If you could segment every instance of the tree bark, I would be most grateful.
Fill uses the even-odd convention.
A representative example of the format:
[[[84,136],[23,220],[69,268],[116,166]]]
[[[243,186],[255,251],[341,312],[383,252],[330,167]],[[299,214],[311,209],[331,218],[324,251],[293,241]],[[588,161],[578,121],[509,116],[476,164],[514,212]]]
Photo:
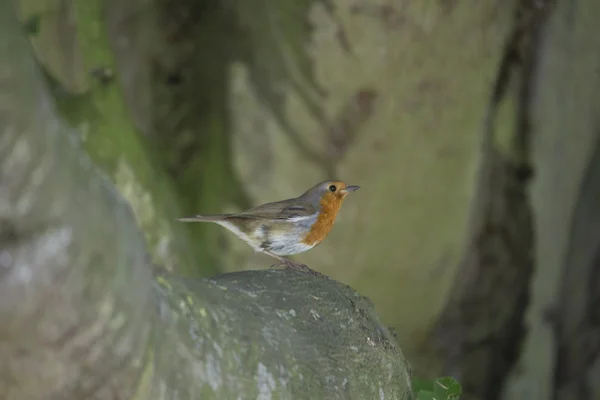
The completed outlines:
[[[569,244],[563,267],[558,301],[548,316],[548,321],[555,330],[557,344],[555,349],[556,365],[554,376],[553,388],[556,400],[591,400],[600,398],[600,322],[600,135],[591,159],[587,167],[587,171],[581,184],[581,193],[574,211],[572,228],[570,232]],[[600,133],[600,126],[596,124],[596,130]]]
[[[514,108],[509,146],[502,152],[497,140],[489,140],[484,147],[484,159],[472,217],[472,228],[462,270],[437,331],[445,371],[457,375],[464,385],[465,399],[597,399],[599,391],[593,380],[598,376],[598,311],[596,305],[598,281],[598,161],[589,157],[599,140],[600,81],[597,71],[600,66],[599,37],[593,16],[600,12],[597,1],[561,1],[521,2],[513,33],[505,50],[505,58],[499,69],[496,90],[491,101],[490,116],[484,135],[494,137],[502,127],[496,117],[505,103]],[[512,65],[512,71],[506,73],[506,65]]]
[[[217,264],[204,263],[203,253],[188,228],[175,220],[185,213],[181,200],[176,194],[173,184],[157,160],[157,152],[146,142],[144,134],[152,129],[153,101],[149,58],[152,50],[159,52],[152,40],[157,36],[152,7],[147,0],[121,2],[100,0],[82,1],[48,0],[18,0],[17,4],[25,21],[38,18],[39,29],[28,36],[40,66],[52,84],[51,88],[60,113],[71,125],[76,126],[84,147],[96,165],[103,170],[131,205],[137,220],[149,244],[153,261],[168,268],[204,266],[208,271],[176,271],[193,276],[218,272]]]
[[[597,241],[597,205],[585,205],[595,196],[595,171],[598,161],[590,161],[599,140],[600,128],[598,116],[600,111],[600,37],[595,17],[600,11],[600,4],[593,0],[559,0],[546,24],[538,52],[538,65],[533,82],[535,93],[530,109],[533,131],[533,160],[536,173],[531,188],[532,205],[535,213],[536,247],[536,272],[531,287],[531,303],[526,315],[527,333],[520,356],[507,384],[503,398],[507,400],[544,399],[598,399],[598,389],[589,384],[599,375],[593,361],[597,358],[594,342],[594,319],[593,287],[597,268],[594,264]]]
[[[529,108],[532,96],[532,78],[536,60],[535,54],[541,28],[549,11],[548,7],[539,7],[526,0],[518,2],[511,32],[508,36],[492,90],[482,132],[481,165],[471,208],[470,225],[462,262],[451,294],[432,338],[432,342],[439,351],[441,373],[456,376],[463,383],[464,399],[480,399],[491,400],[500,398],[503,385],[518,356],[525,332],[524,317],[528,303],[531,278],[535,268],[534,247],[535,228],[529,191],[533,169],[531,157],[531,140],[532,132]]]

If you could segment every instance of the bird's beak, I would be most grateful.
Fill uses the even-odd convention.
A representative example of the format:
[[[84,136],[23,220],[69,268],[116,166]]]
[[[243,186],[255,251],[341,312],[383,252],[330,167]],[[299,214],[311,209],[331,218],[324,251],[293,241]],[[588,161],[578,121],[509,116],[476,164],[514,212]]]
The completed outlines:
[[[342,193],[345,194],[358,190],[361,187],[359,186],[348,186],[344,189],[342,189]]]

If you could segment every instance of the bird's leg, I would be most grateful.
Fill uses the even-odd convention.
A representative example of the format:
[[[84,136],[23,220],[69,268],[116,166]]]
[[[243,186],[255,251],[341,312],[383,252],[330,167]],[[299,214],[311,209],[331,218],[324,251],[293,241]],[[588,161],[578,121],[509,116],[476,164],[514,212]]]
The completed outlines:
[[[309,268],[309,267],[305,265],[286,258],[284,257],[278,256],[274,254],[267,254],[275,258],[281,262],[281,264],[273,264],[272,267],[283,266],[296,270],[306,272],[313,272],[313,270]]]
[[[323,277],[325,277],[325,275],[313,270],[306,265],[301,263],[296,262],[287,258],[283,257],[267,251],[265,251],[265,255],[266,254],[280,261],[282,264],[274,264],[270,267],[280,266],[284,266],[297,271],[304,272]]]

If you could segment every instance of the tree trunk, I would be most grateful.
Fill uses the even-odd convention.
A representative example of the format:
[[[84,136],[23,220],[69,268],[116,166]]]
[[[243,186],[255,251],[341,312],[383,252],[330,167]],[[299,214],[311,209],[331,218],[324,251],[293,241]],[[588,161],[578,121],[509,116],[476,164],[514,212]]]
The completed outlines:
[[[599,140],[600,82],[597,71],[600,66],[600,42],[594,17],[600,10],[597,1],[560,1],[550,2],[521,3],[513,34],[506,45],[504,62],[499,67],[496,90],[490,104],[490,119],[483,135],[498,134],[498,110],[508,97],[515,106],[511,146],[501,152],[496,140],[486,140],[481,177],[472,216],[472,231],[452,297],[439,323],[436,338],[442,350],[442,368],[460,377],[465,389],[465,399],[598,399],[599,393],[593,377],[597,376],[598,338],[596,299],[598,264],[598,200],[598,161],[588,161]]]

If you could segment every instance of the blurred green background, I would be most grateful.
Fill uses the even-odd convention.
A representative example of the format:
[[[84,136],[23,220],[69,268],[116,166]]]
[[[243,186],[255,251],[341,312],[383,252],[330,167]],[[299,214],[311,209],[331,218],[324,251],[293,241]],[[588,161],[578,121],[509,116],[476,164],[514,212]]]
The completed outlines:
[[[88,152],[130,202],[157,264],[187,276],[209,276],[222,272],[269,267],[273,263],[218,226],[176,223],[176,218],[187,214],[232,212],[266,202],[297,196],[320,180],[340,179],[363,188],[347,198],[333,231],[319,247],[294,258],[370,297],[385,322],[396,330],[399,343],[420,376],[436,376],[459,365],[468,398],[542,398],[562,386],[554,372],[558,346],[544,318],[546,308],[563,304],[561,285],[580,186],[599,134],[592,116],[598,110],[597,75],[599,41],[586,31],[600,7],[589,0],[574,11],[545,2],[533,6],[525,1],[499,1],[239,0],[129,0],[19,0],[22,20],[64,116],[79,132]],[[578,29],[561,17],[563,12],[575,15]],[[492,145],[484,140],[494,126]],[[583,285],[590,275],[582,275],[576,285]],[[474,355],[476,346],[491,348]],[[522,89],[534,87],[535,97]]]

